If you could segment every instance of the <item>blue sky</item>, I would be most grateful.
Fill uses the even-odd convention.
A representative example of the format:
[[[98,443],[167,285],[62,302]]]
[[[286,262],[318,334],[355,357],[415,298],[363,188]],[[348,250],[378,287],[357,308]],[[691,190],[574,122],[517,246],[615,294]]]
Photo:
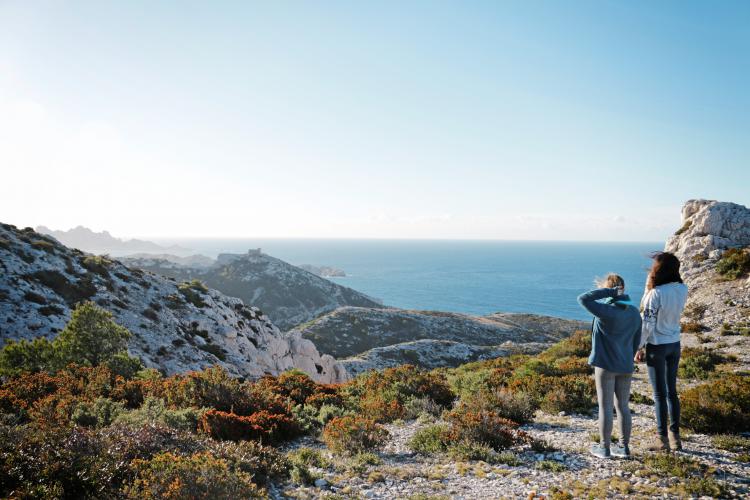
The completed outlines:
[[[701,197],[750,204],[750,2],[643,1],[511,2],[51,2],[0,1],[0,164],[9,187],[0,199],[0,220],[23,226],[41,224],[62,229],[81,224],[126,236],[461,238],[608,240],[661,240],[679,226],[679,208],[686,199]]]

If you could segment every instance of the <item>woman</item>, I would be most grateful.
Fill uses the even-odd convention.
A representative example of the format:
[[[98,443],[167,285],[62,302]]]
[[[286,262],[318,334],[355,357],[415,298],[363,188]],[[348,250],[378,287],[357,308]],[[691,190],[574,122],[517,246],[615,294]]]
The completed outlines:
[[[632,422],[629,407],[629,402],[631,379],[634,368],[633,359],[638,348],[641,334],[641,318],[637,308],[624,293],[625,285],[624,280],[616,274],[611,274],[596,284],[599,288],[578,296],[578,302],[595,317],[592,326],[592,350],[588,362],[594,367],[594,371],[599,409],[599,421],[600,443],[591,447],[591,454],[601,458],[608,458],[612,455],[625,458],[630,456],[629,443]],[[622,443],[621,446],[611,446],[611,435],[613,423],[613,398],[616,405]]]
[[[664,451],[682,449],[679,432],[680,418],[680,405],[676,387],[676,381],[681,349],[680,344],[680,319],[687,299],[688,289],[681,279],[680,272],[680,262],[676,256],[667,252],[657,252],[652,255],[653,263],[647,279],[646,291],[641,302],[643,322],[641,339],[636,361],[640,362],[645,358],[654,396],[658,435],[654,449]]]

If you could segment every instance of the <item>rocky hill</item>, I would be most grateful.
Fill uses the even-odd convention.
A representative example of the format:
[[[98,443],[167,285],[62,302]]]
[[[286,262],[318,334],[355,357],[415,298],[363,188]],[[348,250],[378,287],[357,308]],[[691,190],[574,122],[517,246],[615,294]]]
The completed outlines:
[[[150,257],[146,258],[130,258],[122,260],[129,266],[182,280],[198,279],[227,295],[237,297],[262,309],[276,325],[284,331],[342,306],[381,307],[380,303],[364,294],[337,284],[257,250],[252,250],[245,254],[221,254],[214,265],[206,269],[180,265],[168,260]]]
[[[540,347],[570,335],[574,330],[589,327],[585,322],[527,314],[498,313],[482,317],[446,312],[405,310],[390,308],[371,308],[343,307],[291,330],[314,342],[321,351],[339,358],[356,356],[356,360],[347,361],[346,365],[358,372],[364,366],[381,368],[406,363],[415,363],[424,367],[453,366],[473,360],[504,355],[513,347],[531,343]]]
[[[171,373],[203,368],[219,364],[235,375],[255,378],[267,373],[276,374],[291,368],[300,368],[318,381],[331,382],[344,380],[348,375],[331,356],[319,354],[312,342],[294,334],[284,334],[257,308],[197,283],[183,283],[141,270],[129,268],[117,261],[67,248],[51,237],[40,234],[29,228],[21,230],[3,223],[0,227],[0,340],[28,338],[39,336],[52,337],[63,328],[70,316],[71,309],[78,301],[90,300],[113,313],[115,320],[133,333],[128,352],[141,358],[145,365]]]
[[[746,340],[743,336],[750,334],[750,279],[746,273],[739,272],[736,276],[720,273],[722,262],[735,248],[747,253],[750,246],[750,209],[738,204],[708,200],[689,200],[682,209],[682,226],[666,243],[665,250],[676,253],[682,263],[682,276],[690,290],[684,320],[690,333],[697,333],[697,338],[689,337],[692,342],[704,344],[726,344],[730,351],[746,362],[750,361],[747,350],[743,346]]]

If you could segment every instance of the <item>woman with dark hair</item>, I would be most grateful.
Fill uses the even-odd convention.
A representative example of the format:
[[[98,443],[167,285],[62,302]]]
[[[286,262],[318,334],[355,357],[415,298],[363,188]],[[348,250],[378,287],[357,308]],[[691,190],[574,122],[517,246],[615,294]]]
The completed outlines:
[[[646,360],[650,381],[653,389],[658,433],[658,438],[652,448],[665,451],[682,449],[679,432],[680,420],[680,404],[677,392],[676,381],[681,349],[680,344],[680,319],[687,299],[688,289],[681,279],[680,272],[680,262],[674,254],[666,252],[657,252],[652,255],[653,263],[647,279],[646,290],[641,302],[642,320],[642,332],[639,350],[634,359],[639,362]]]

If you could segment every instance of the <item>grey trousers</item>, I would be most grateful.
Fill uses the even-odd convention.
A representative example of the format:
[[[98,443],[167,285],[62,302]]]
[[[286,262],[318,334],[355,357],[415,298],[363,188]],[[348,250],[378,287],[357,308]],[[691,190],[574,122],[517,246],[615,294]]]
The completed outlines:
[[[632,423],[629,407],[629,400],[632,374],[611,372],[595,366],[595,378],[599,410],[599,421],[600,445],[609,450],[613,424],[613,402],[616,406],[622,446],[628,445],[631,433]]]

